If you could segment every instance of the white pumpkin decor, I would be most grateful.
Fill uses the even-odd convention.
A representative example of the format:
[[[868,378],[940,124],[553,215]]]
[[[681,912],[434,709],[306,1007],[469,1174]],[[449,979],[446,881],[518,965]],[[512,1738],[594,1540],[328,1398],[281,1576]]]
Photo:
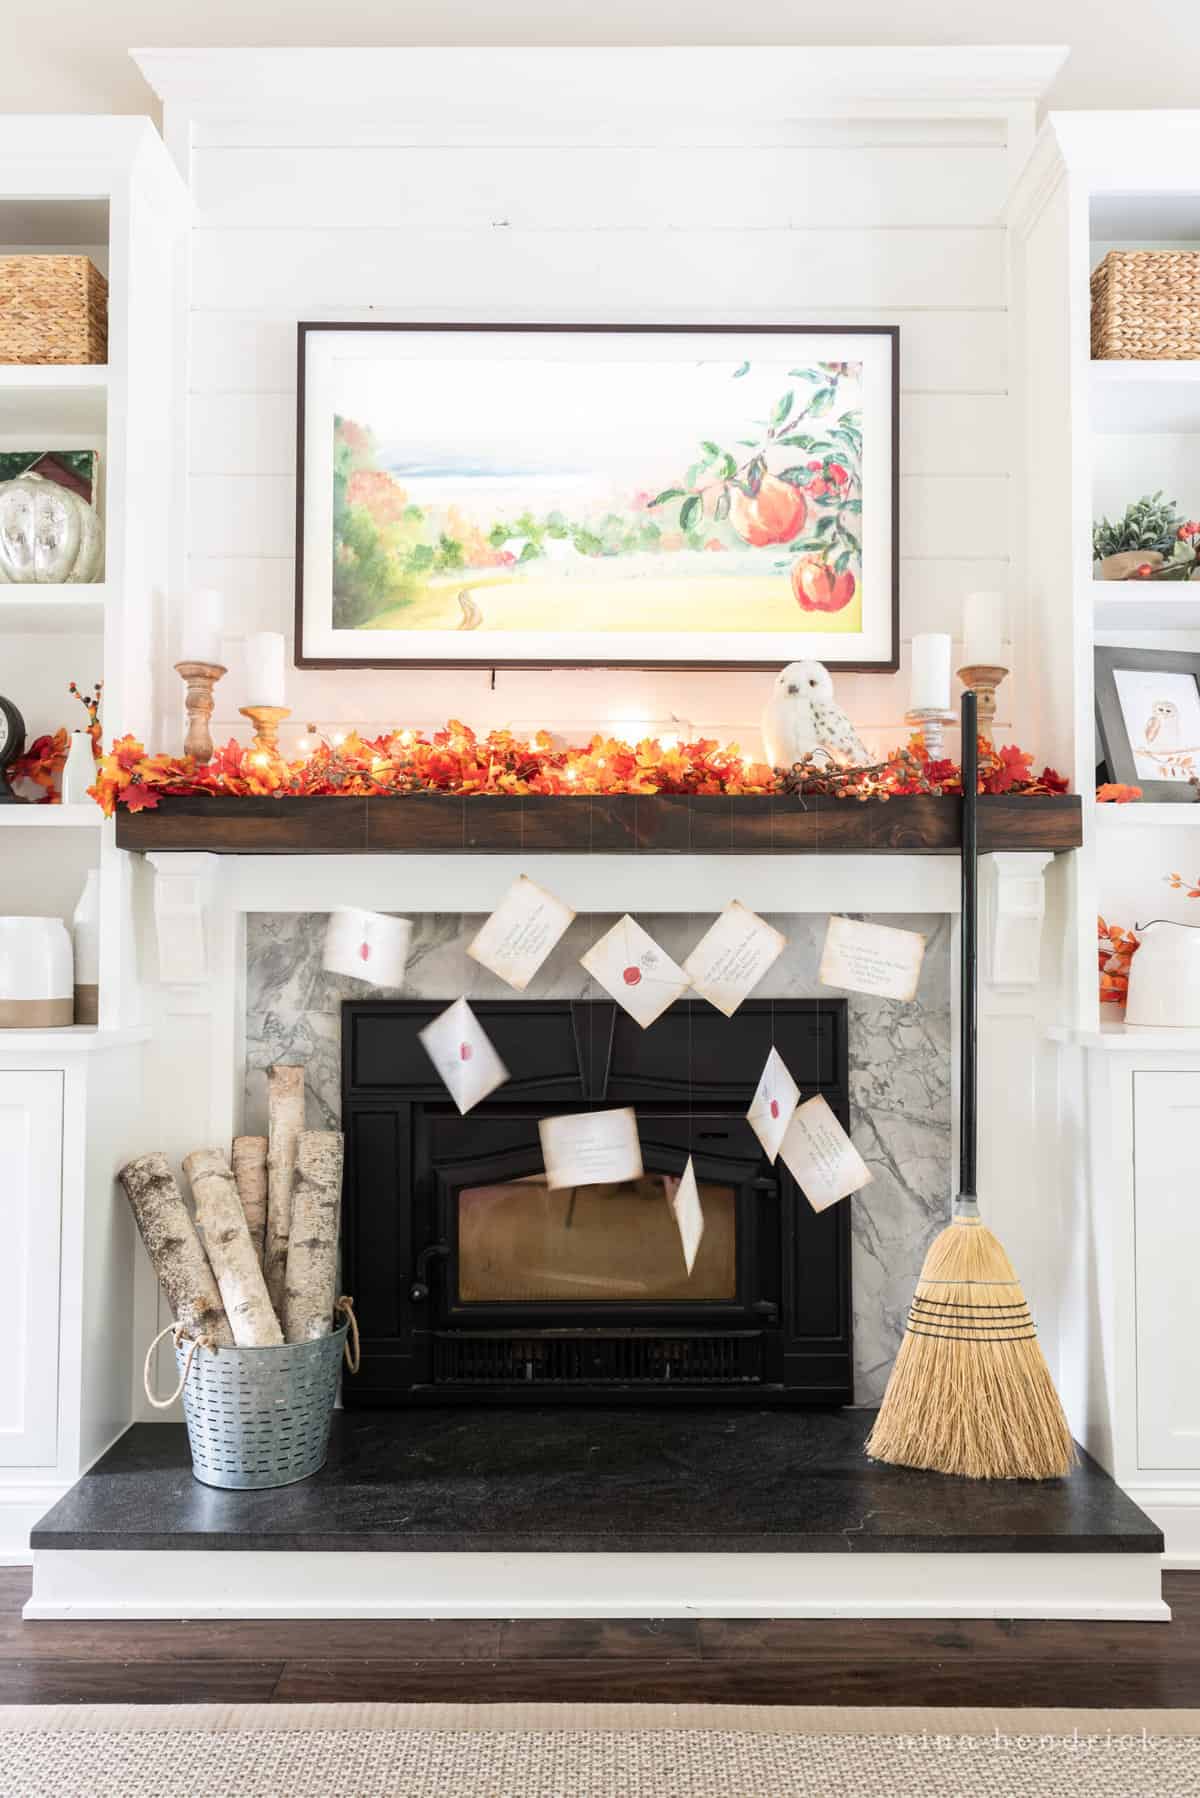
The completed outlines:
[[[97,511],[79,495],[37,474],[30,473],[0,484],[0,583],[76,584],[100,581],[103,570],[103,529]]]

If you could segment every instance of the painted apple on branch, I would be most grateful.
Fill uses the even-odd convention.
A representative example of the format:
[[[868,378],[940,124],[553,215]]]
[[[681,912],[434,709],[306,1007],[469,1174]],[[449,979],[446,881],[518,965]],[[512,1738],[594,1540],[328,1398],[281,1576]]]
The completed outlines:
[[[798,487],[771,474],[763,474],[753,494],[734,484],[729,487],[729,523],[744,542],[756,547],[790,542],[801,532],[807,518],[807,505],[804,495]]]
[[[790,577],[793,593],[803,611],[832,613],[842,610],[854,598],[857,582],[854,573],[848,569],[838,572],[816,556],[803,556],[793,564]]]

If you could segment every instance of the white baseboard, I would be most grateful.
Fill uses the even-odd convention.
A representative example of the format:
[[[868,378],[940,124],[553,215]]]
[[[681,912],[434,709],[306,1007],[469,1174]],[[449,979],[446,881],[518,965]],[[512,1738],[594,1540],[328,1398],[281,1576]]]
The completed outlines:
[[[1170,1613],[1161,1596],[1160,1557],[1149,1554],[924,1553],[814,1554],[484,1553],[225,1551],[40,1550],[35,1554],[33,1595],[23,1614],[30,1619],[263,1618],[870,1617],[1087,1619],[1169,1621]]]
[[[1126,1484],[1122,1487],[1129,1497],[1147,1513],[1163,1532],[1165,1544],[1163,1569],[1175,1571],[1200,1571],[1200,1488],[1174,1488]]]
[[[27,1565],[34,1559],[29,1544],[29,1531],[49,1509],[71,1488],[72,1480],[33,1484],[0,1484],[0,1566]]]

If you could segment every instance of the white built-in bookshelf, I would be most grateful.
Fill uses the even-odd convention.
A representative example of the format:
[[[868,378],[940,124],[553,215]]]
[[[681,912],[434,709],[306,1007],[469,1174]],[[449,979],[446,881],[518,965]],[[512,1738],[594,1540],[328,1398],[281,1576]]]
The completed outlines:
[[[87,254],[109,282],[108,361],[97,365],[0,365],[0,450],[94,450],[100,459],[97,502],[105,527],[105,578],[96,584],[0,586],[0,688],[21,710],[29,741],[62,725],[79,729],[87,720],[67,686],[104,681],[102,718],[105,740],[125,730],[151,741],[150,668],[166,605],[171,458],[182,308],[180,245],[190,217],[190,199],[157,133],[145,119],[29,116],[0,121],[0,252]],[[4,842],[22,841],[21,855],[5,855],[4,911],[56,910],[68,918],[90,868],[101,866],[101,1030],[118,1031],[136,1025],[142,1008],[135,962],[130,872],[96,806],[0,807]]]

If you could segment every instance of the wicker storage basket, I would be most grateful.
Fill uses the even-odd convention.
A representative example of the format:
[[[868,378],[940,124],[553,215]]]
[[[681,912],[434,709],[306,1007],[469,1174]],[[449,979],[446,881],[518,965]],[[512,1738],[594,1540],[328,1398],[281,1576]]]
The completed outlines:
[[[107,359],[107,281],[86,256],[72,255],[18,255],[0,257],[0,364],[104,364]]]
[[[1093,359],[1167,360],[1200,358],[1200,251],[1110,251],[1091,276],[1091,354]]]
[[[325,1461],[339,1370],[349,1326],[345,1323],[331,1333],[310,1342],[273,1347],[207,1349],[182,1338],[176,1345],[177,1362],[183,1381],[182,1396],[195,1478],[206,1485],[234,1489],[263,1489],[294,1483],[318,1471]]]

